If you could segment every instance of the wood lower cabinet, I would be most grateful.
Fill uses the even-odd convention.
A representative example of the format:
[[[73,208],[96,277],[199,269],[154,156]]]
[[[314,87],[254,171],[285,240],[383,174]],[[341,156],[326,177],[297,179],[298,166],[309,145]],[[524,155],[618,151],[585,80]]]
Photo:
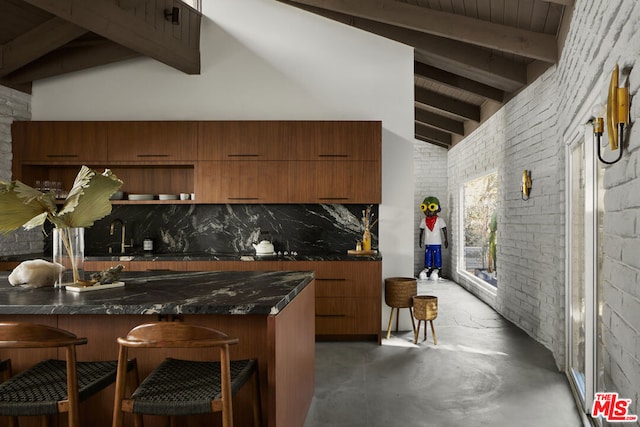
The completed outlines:
[[[124,266],[123,272],[132,271],[186,271],[186,261],[121,261],[117,260],[109,261],[99,260],[101,261],[85,260],[84,267],[85,271],[90,272],[103,271],[120,264]]]
[[[282,270],[310,270],[315,271],[316,290],[316,339],[374,339],[381,343],[381,314],[382,294],[381,261],[283,261]]]

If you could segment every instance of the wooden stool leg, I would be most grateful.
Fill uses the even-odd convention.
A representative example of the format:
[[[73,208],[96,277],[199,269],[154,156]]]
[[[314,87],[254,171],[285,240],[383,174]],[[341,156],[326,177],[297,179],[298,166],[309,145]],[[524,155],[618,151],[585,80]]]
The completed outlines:
[[[410,318],[412,323],[412,329],[415,335],[416,331],[416,328],[414,316],[413,309],[412,307],[409,307],[410,314]],[[425,326],[426,328],[426,323]]]
[[[437,345],[437,340],[435,331],[433,323],[433,320],[430,321],[430,322],[432,333],[432,334],[434,341],[434,345]],[[426,323],[425,325],[425,335],[426,333]]]
[[[397,334],[399,327],[399,318],[400,308],[396,308],[396,327],[395,329]]]
[[[385,338],[389,339],[390,338],[390,334],[393,320],[393,312],[394,308],[392,306],[391,310],[389,322],[388,326],[387,337]]]
[[[419,319],[418,322],[417,328],[414,332],[414,344],[417,344],[419,333],[421,325],[421,321]],[[425,328],[426,330],[426,326],[425,324]]]

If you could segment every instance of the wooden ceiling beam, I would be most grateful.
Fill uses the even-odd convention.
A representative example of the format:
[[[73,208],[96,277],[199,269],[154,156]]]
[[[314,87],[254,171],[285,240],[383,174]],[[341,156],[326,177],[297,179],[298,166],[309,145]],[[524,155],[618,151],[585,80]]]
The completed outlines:
[[[93,0],[89,1],[69,0],[22,0],[29,4],[111,40],[118,44],[144,55],[155,59],[188,74],[198,74],[200,70],[200,54],[199,49],[200,21],[193,22],[184,14],[193,12],[188,6],[181,7],[181,24],[175,27],[164,19],[164,2],[145,1],[148,8],[145,13],[139,13],[119,7],[118,2],[113,0]],[[125,2],[126,7],[131,7],[138,2]],[[193,28],[186,27],[193,24]],[[197,38],[195,44],[193,38]],[[184,27],[185,31],[180,30]]]
[[[557,62],[558,56],[558,51],[555,36],[526,30],[455,14],[435,10],[403,2],[388,0],[365,1],[361,0],[291,0],[295,2],[342,13],[413,30],[454,40],[544,61],[551,63]]]
[[[434,143],[437,145],[447,148],[452,146],[451,135],[447,133],[430,127],[419,123],[415,123],[415,138],[428,142]]]
[[[80,70],[133,58],[141,56],[140,54],[129,49],[109,41],[104,43],[87,48],[65,49],[59,50],[54,53],[41,58],[37,60],[9,75],[6,80],[14,85],[21,84]]]
[[[439,110],[453,114],[464,119],[472,120],[476,122],[480,122],[480,107],[424,88],[420,87],[415,87],[415,102],[430,106]]]
[[[561,5],[566,7],[570,7],[573,6],[574,2],[574,0],[541,0],[550,3],[560,4]]]
[[[453,119],[419,108],[415,108],[414,117],[416,122],[431,126],[435,128],[443,131],[457,134],[464,137],[464,122]]]
[[[414,47],[416,59],[420,61],[468,79],[472,79],[501,91],[514,92],[524,87],[527,83],[527,69],[525,65],[498,56],[487,50],[464,43],[376,22],[314,7],[288,1],[281,1],[296,7],[363,30]]]
[[[74,24],[59,18],[54,17],[31,30],[0,46],[1,53],[0,72],[0,77],[3,77],[25,65],[46,54],[87,33],[87,30]]]
[[[481,83],[435,67],[416,61],[414,64],[414,73],[426,79],[431,80],[450,87],[455,88],[502,103],[505,95],[504,91],[498,89]]]

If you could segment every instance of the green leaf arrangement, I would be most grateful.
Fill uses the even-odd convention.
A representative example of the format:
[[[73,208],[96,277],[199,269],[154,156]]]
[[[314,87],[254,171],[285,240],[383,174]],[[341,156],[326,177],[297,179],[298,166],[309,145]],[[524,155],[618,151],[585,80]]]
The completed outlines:
[[[110,198],[124,183],[119,179],[108,169],[99,174],[86,166],[82,166],[67,197],[58,211],[54,192],[43,193],[17,180],[10,182],[0,181],[0,233],[5,234],[18,229],[22,227],[27,230],[43,225],[48,220],[61,231],[61,237],[72,263],[74,282],[78,282],[78,269],[75,264],[68,229],[73,228],[87,228],[92,226],[94,222],[110,214],[112,207]]]
[[[58,211],[54,192],[43,193],[17,180],[12,182],[0,181],[0,233],[6,234],[21,227],[28,230],[44,224],[47,219],[57,228],[90,227],[98,220],[108,215],[112,209],[110,198],[123,184],[108,168],[101,175],[86,166],[82,166],[67,197]]]

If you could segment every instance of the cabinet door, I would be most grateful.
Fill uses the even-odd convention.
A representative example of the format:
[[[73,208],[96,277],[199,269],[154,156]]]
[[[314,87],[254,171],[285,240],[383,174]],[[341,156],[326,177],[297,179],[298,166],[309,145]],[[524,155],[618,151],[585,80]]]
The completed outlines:
[[[291,177],[289,185],[289,197],[290,203],[381,203],[381,176],[380,163],[373,161],[310,161],[308,162],[291,162]]]
[[[292,147],[295,153],[295,158],[299,160],[381,160],[381,122],[355,121],[302,121],[300,122],[292,122]]]
[[[280,271],[282,270],[280,261],[188,261],[186,264],[186,270],[189,271]]]
[[[288,203],[287,197],[288,193],[287,189],[288,163],[273,161],[248,161],[220,161],[198,162],[196,190],[198,202],[211,203]]]
[[[276,121],[215,121],[213,122],[200,122],[199,132],[198,155],[200,160],[223,160],[232,161],[255,160],[287,160],[291,155],[289,146],[290,136],[290,129],[286,122]]]
[[[84,262],[84,268],[86,272],[104,271],[121,263],[124,267],[123,272],[144,271],[184,271],[186,266],[185,261],[120,261],[116,260],[112,261],[93,261],[89,260]]]
[[[23,162],[46,162],[50,163],[103,161],[107,158],[106,135],[102,122],[71,122],[63,121],[55,122],[47,121],[35,122],[16,122],[12,123],[13,148],[16,154],[16,158]]]
[[[143,121],[133,122],[108,122],[108,157],[109,161],[133,162],[160,162],[195,161],[197,153],[197,122],[158,121],[154,122]]]
[[[381,306],[382,302],[381,261],[292,261],[282,263],[283,270],[308,270],[315,271],[316,293],[316,335],[365,335],[376,336],[380,341],[381,327]]]

